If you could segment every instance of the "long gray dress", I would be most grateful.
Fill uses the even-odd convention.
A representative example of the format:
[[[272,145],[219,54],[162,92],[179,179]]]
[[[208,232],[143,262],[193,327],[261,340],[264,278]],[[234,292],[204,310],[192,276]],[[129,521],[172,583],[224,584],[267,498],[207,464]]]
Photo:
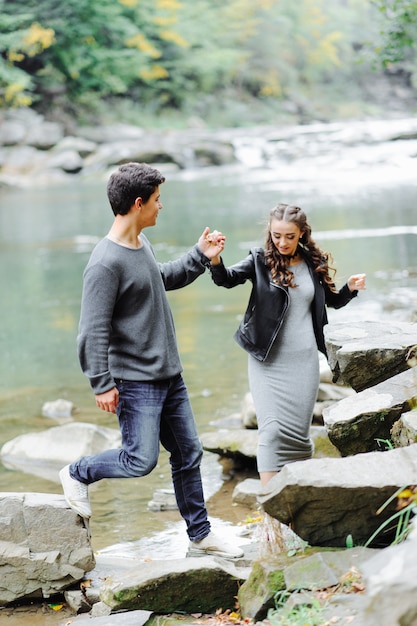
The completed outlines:
[[[258,423],[258,472],[271,472],[280,471],[287,463],[312,457],[314,449],[310,436],[310,427],[319,384],[319,366],[318,351],[312,323],[311,309],[314,293],[314,287],[307,265],[304,261],[291,266],[297,287],[289,288],[290,304],[282,327],[266,360],[262,363],[250,355],[248,364],[249,384],[253,399]]]

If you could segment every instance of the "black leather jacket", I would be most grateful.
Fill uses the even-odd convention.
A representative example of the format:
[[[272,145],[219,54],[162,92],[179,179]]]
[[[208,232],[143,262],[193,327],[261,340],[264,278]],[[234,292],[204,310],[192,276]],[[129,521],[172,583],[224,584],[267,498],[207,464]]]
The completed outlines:
[[[253,248],[248,256],[237,264],[226,268],[223,263],[216,265],[210,266],[211,276],[216,285],[231,288],[251,280],[253,285],[245,315],[236,332],[234,338],[240,346],[260,361],[264,361],[267,357],[282,324],[289,305],[289,299],[288,288],[272,282],[269,268],[264,257],[264,248]],[[314,273],[308,258],[305,254],[304,259],[308,266],[313,281],[315,294],[312,306],[313,325],[318,349],[326,355],[326,351],[323,330],[324,325],[328,323],[325,304],[334,308],[341,308],[357,295],[357,291],[351,292],[346,283],[337,293],[333,293],[318,274]]]

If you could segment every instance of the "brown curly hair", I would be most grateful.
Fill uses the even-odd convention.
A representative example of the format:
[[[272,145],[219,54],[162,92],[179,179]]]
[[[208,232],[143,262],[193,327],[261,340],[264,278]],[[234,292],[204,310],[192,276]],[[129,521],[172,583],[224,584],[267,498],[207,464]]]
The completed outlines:
[[[329,286],[331,291],[336,292],[336,287],[333,279],[329,274],[335,275],[335,269],[329,266],[329,262],[333,261],[330,254],[321,250],[314,241],[311,236],[311,228],[307,220],[306,214],[300,207],[284,203],[280,203],[271,210],[269,216],[265,247],[265,259],[270,268],[272,279],[273,281],[288,287],[296,287],[294,280],[294,275],[289,266],[289,257],[280,254],[272,240],[270,227],[272,219],[288,222],[296,224],[302,233],[298,245],[298,251],[303,258],[308,257],[314,272],[320,275],[325,283]]]

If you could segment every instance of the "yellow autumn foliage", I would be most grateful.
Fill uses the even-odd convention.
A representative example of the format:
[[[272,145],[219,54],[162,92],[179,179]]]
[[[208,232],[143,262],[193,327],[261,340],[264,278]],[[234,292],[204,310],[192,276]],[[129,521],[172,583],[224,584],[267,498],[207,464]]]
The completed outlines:
[[[22,49],[27,55],[31,57],[35,56],[51,46],[55,41],[55,34],[53,29],[43,27],[35,21],[28,30],[22,41]]]
[[[4,89],[4,94],[3,98],[0,98],[0,104],[3,105],[18,107],[26,107],[32,105],[32,99],[25,93],[23,85],[16,83],[12,83],[7,85]]]
[[[136,48],[148,56],[152,58],[158,58],[162,55],[142,33],[138,33],[126,40],[126,45],[132,48]]]
[[[176,17],[164,15],[165,16],[156,16],[153,20],[154,24],[158,26],[165,26],[163,27],[169,26],[174,24],[178,21]]]
[[[313,49],[308,52],[308,60],[314,65],[321,65],[324,63],[329,63],[335,66],[340,66],[341,62],[338,53],[336,42],[342,38],[342,34],[335,31],[323,37],[318,41],[318,45]]]
[[[174,43],[180,47],[186,48],[190,46],[189,45],[187,41],[180,35],[174,31],[166,29],[160,31],[160,38],[166,41],[170,41]]]
[[[276,71],[271,68],[265,75],[263,78],[263,84],[260,91],[260,95],[264,97],[278,97],[282,96],[283,91]]]
[[[156,0],[156,7],[165,11],[175,11],[179,10],[183,8],[183,4],[177,0]]]
[[[140,69],[140,77],[144,80],[149,81],[167,78],[169,74],[167,70],[163,66],[156,64],[154,64],[148,67]]]

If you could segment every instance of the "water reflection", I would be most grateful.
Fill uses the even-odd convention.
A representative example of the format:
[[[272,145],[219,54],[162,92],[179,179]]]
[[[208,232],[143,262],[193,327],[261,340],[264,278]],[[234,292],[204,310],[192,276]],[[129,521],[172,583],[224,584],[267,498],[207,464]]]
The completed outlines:
[[[115,417],[101,413],[95,406],[91,390],[79,368],[75,346],[83,270],[96,240],[106,234],[113,218],[105,196],[105,180],[60,188],[27,190],[2,190],[0,200],[0,287],[2,295],[2,323],[0,329],[0,445],[19,434],[43,430],[56,424],[41,416],[42,403],[59,398],[69,399],[77,406],[76,421],[87,421],[116,429]],[[417,306],[417,190],[416,185],[352,187],[338,190],[310,181],[308,185],[281,179],[271,171],[258,170],[249,172],[212,170],[199,178],[180,175],[167,181],[162,188],[163,210],[154,229],[147,231],[161,262],[175,257],[195,242],[206,224],[228,235],[224,259],[228,265],[240,260],[252,245],[262,245],[267,211],[279,201],[294,202],[306,209],[317,243],[334,255],[339,284],[355,271],[368,273],[368,290],[342,311],[330,312],[330,320],[378,319],[386,315],[408,320]],[[207,274],[186,289],[168,293],[174,315],[185,376],[200,432],[211,430],[214,421],[240,411],[241,400],[247,389],[246,358],[232,338],[247,301],[250,285],[228,291],[215,287]],[[93,509],[92,530],[99,547],[136,541],[154,531],[165,531],[182,524],[176,512],[160,514],[146,510],[155,489],[171,486],[168,459],[163,452],[159,466],[148,478],[105,482],[90,488]],[[52,481],[0,466],[0,491],[29,491],[56,492],[59,486]],[[207,490],[222,483],[216,457],[203,467]]]

